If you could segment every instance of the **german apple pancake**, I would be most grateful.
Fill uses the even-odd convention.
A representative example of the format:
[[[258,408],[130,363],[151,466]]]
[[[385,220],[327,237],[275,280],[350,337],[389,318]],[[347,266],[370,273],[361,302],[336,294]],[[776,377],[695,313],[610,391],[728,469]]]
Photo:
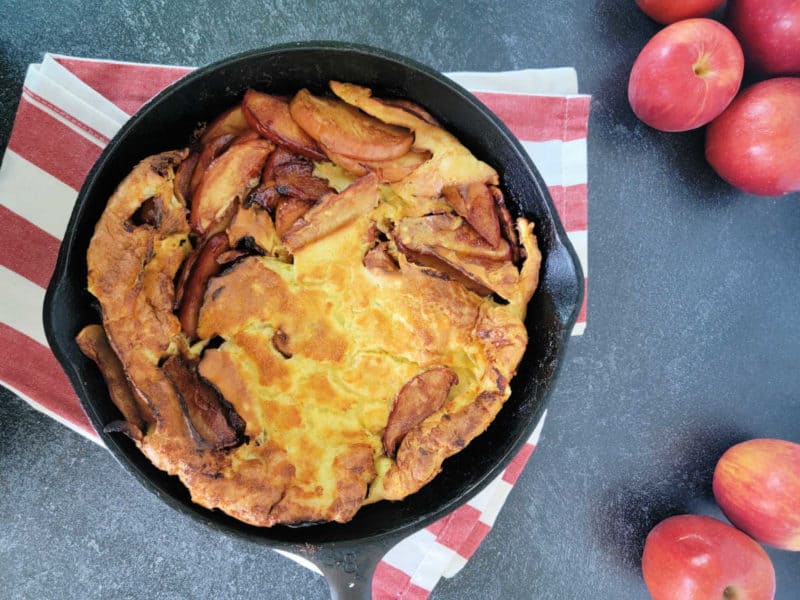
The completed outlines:
[[[363,504],[400,499],[419,490],[440,472],[443,462],[485,431],[511,392],[510,384],[527,343],[524,315],[538,282],[541,257],[531,223],[523,217],[514,219],[506,207],[497,171],[477,158],[420,106],[405,100],[375,98],[368,88],[331,81],[332,95],[316,95],[304,88],[290,98],[249,90],[240,104],[223,113],[196,136],[189,148],[148,156],[118,185],[98,222],[88,250],[88,290],[98,299],[103,323],[86,326],[76,337],[82,351],[98,364],[122,418],[105,429],[126,434],[157,468],[179,477],[196,503],[257,526],[350,520]]]

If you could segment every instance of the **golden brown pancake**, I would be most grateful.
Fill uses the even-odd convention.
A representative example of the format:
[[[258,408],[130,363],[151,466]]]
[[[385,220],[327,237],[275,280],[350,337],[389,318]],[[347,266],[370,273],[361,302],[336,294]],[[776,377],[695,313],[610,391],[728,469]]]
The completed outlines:
[[[515,372],[526,346],[525,311],[538,282],[540,257],[531,223],[517,218],[514,239],[483,239],[469,220],[469,196],[462,196],[457,210],[443,197],[444,186],[497,185],[497,172],[471,155],[452,135],[408,110],[373,99],[368,89],[333,82],[337,99],[308,103],[316,113],[301,114],[298,124],[309,124],[302,157],[269,161],[270,144],[257,141],[266,132],[272,141],[285,139],[285,102],[256,100],[261,130],[246,130],[215,160],[224,165],[226,153],[252,147],[242,174],[209,167],[194,178],[217,177],[198,187],[220,191],[217,197],[200,196],[207,208],[185,205],[175,192],[178,165],[203,149],[172,151],[143,160],[119,186],[98,222],[88,253],[89,288],[102,307],[102,325],[116,361],[96,328],[81,335],[81,348],[97,360],[127,421],[110,429],[128,434],[155,466],[182,479],[196,503],[258,526],[350,520],[364,503],[401,499],[419,490],[440,472],[443,462],[487,428],[511,392]],[[354,144],[348,160],[310,162],[317,130],[330,137],[347,114],[336,102],[359,108],[358,126],[341,137],[339,152]],[[386,162],[352,159],[352,155],[378,156],[391,150],[413,153],[400,176],[386,177]],[[294,198],[291,221],[275,229],[276,210]],[[371,151],[368,136],[375,130],[392,133]],[[492,192],[480,192],[482,220],[495,213],[485,205]],[[282,105],[281,119],[270,119],[263,106]],[[328,190],[313,200],[309,190]],[[324,120],[331,105],[337,119]],[[280,144],[273,152],[294,152]],[[190,210],[204,216],[193,222]],[[264,164],[261,179],[252,176]]]

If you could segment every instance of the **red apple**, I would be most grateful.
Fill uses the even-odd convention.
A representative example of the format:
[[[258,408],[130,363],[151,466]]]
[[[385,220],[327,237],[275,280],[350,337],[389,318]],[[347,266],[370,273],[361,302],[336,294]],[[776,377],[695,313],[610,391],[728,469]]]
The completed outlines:
[[[716,466],[713,479],[713,490],[717,502],[730,521],[736,526],[760,542],[787,550],[800,551],[800,444],[774,439],[753,439],[733,446],[723,454]]]
[[[637,117],[652,127],[664,131],[686,131],[706,124],[718,116],[734,98],[742,80],[744,61],[741,48],[735,37],[724,25],[709,19],[689,19],[668,26],[655,35],[642,50],[634,63],[629,82],[628,95],[631,106]]]
[[[666,519],[653,528],[647,537],[642,558],[642,567],[644,579],[653,600],[771,600],[775,593],[775,573],[770,558],[756,542],[740,531],[714,518],[696,515],[680,515]]]
[[[730,0],[726,20],[741,43],[748,65],[766,75],[800,75],[800,0]]]
[[[663,24],[668,24],[686,19],[706,16],[724,4],[724,0],[684,0],[676,2],[675,0],[636,0],[637,5],[650,17],[656,21]]]
[[[800,190],[800,78],[778,78],[758,83],[745,90],[731,104],[707,129],[705,152],[707,160],[721,177],[739,189],[753,194],[775,196]]]

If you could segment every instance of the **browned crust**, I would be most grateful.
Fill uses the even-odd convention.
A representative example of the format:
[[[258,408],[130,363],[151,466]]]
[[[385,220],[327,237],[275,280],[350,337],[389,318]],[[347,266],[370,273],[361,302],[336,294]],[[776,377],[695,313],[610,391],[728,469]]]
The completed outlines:
[[[482,392],[472,402],[453,414],[446,414],[434,422],[426,422],[409,432],[399,447],[396,462],[386,474],[383,484],[384,494],[387,499],[399,500],[416,491],[429,482],[441,471],[443,461],[462,449],[473,439],[487,428],[501,408],[505,399],[505,395],[500,393]]]

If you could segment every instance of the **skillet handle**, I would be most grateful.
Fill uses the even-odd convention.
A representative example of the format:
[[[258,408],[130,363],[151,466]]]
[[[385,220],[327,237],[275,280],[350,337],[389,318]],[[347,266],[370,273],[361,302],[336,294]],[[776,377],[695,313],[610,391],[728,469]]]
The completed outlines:
[[[556,244],[552,249],[547,259],[544,274],[546,287],[551,291],[558,319],[563,327],[572,327],[577,317],[583,301],[584,293],[584,275],[578,258],[569,241],[565,239],[565,243]]]
[[[370,600],[372,596],[372,581],[374,572],[379,562],[396,540],[392,539],[386,539],[375,542],[363,543],[332,543],[315,549],[306,547],[302,553],[321,570],[329,586],[332,600]]]

